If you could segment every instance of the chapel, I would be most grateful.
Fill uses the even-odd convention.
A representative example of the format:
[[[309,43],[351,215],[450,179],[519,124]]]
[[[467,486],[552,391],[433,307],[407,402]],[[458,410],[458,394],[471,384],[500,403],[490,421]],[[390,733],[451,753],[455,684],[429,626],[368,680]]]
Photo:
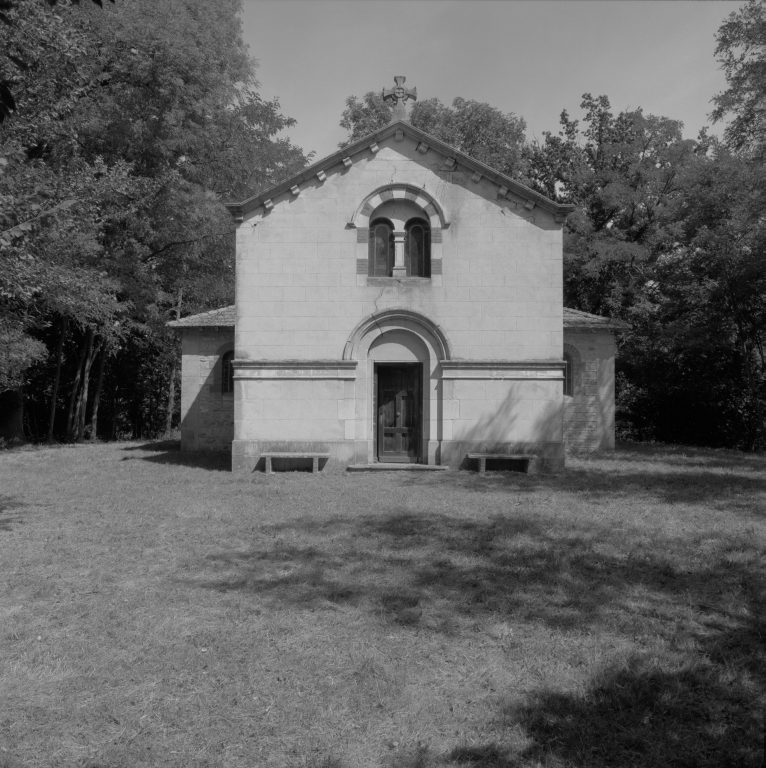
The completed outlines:
[[[467,467],[469,454],[535,455],[541,468],[556,470],[564,466],[566,446],[599,451],[614,448],[614,336],[626,326],[618,322],[563,307],[563,223],[572,206],[555,202],[408,124],[405,102],[417,97],[400,76],[384,95],[395,105],[391,124],[330,155],[283,182],[244,201],[227,206],[237,224],[235,305],[170,322],[182,335],[182,450],[230,450],[234,472],[253,472],[267,453],[317,452],[328,457],[328,463],[354,468],[410,465]]]

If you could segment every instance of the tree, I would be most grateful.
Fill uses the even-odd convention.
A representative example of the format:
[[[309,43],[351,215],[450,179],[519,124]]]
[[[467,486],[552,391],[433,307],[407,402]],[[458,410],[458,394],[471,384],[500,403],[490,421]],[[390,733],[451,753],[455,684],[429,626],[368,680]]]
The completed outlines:
[[[716,123],[729,116],[731,121],[725,130],[726,142],[735,150],[750,149],[762,158],[766,147],[766,14],[763,3],[758,0],[751,0],[737,11],[732,12],[716,34],[717,45],[715,53],[727,79],[728,88],[713,98],[715,108],[710,117]]]
[[[453,100],[451,107],[447,107],[436,98],[415,102],[407,119],[412,125],[502,173],[523,179],[525,174],[524,143],[525,121],[511,113],[505,114],[488,104],[458,97]],[[362,103],[354,96],[347,98],[340,125],[349,132],[348,139],[340,145],[345,146],[387,125],[391,120],[392,112],[379,92],[367,92]]]
[[[241,39],[237,0],[209,3],[204,0],[123,0],[112,9],[73,8],[62,4],[55,15],[41,1],[19,0],[11,14],[13,24],[0,30],[0,45],[25,54],[32,63],[17,76],[13,86],[17,112],[4,123],[0,199],[6,201],[0,249],[10,268],[0,275],[0,315],[15,323],[24,316],[23,332],[55,352],[55,359],[42,363],[28,355],[26,398],[34,421],[46,423],[43,413],[56,413],[56,400],[72,404],[56,431],[82,439],[89,402],[119,430],[120,416],[109,411],[117,403],[148,402],[135,388],[150,387],[153,394],[160,378],[172,400],[173,369],[177,364],[177,339],[164,325],[180,311],[198,311],[231,296],[233,281],[233,226],[220,198],[237,195],[302,168],[308,162],[301,150],[275,135],[294,121],[280,114],[278,101],[264,102],[257,93],[256,67]],[[126,355],[134,357],[138,348],[148,355],[141,370],[158,369],[149,377],[123,377],[111,402],[101,403],[99,380],[109,391]],[[165,415],[168,405],[151,396],[152,407]],[[105,366],[103,375],[89,375],[97,359]],[[142,414],[132,431],[146,434]]]
[[[578,206],[565,225],[565,303],[569,306],[631,321],[632,330],[621,337],[618,359],[618,414],[623,435],[635,438],[755,448],[766,445],[763,430],[764,390],[763,337],[766,278],[763,234],[765,205],[762,167],[737,156],[702,133],[697,141],[683,140],[679,122],[644,114],[640,109],[613,115],[606,97],[583,96],[584,126],[563,112],[559,137],[546,134],[544,143],[530,150],[530,176],[540,192]]]
[[[544,143],[530,149],[530,179],[542,193],[560,201],[574,203],[578,209],[568,218],[565,229],[565,302],[570,306],[593,312],[630,319],[629,312],[650,276],[653,263],[675,239],[672,220],[668,216],[669,207],[682,193],[679,180],[682,169],[709,146],[704,134],[697,142],[683,139],[679,121],[644,114],[641,109],[614,115],[607,97],[584,94],[581,108],[585,110],[584,129],[564,111],[561,116],[562,129],[558,137],[546,132]]]

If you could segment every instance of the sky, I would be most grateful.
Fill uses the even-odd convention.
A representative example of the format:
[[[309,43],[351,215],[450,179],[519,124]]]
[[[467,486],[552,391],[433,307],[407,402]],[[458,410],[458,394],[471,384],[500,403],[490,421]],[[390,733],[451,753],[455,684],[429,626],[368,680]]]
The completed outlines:
[[[642,107],[644,112],[684,121],[684,137],[693,138],[708,121],[711,97],[727,86],[715,58],[715,33],[725,18],[743,3],[694,0],[657,1],[645,0],[426,0],[243,0],[243,36],[259,66],[260,94],[267,99],[278,97],[282,113],[297,120],[297,125],[283,133],[306,152],[315,151],[315,161],[335,151],[347,133],[338,125],[347,97],[394,86],[394,75],[405,75],[407,88],[416,87],[419,99],[437,97],[447,105],[457,96],[480,101],[526,119],[528,139],[542,139],[542,131],[558,132],[561,109],[580,119],[582,94],[608,95],[614,112]],[[719,135],[723,129],[718,125],[712,132]]]

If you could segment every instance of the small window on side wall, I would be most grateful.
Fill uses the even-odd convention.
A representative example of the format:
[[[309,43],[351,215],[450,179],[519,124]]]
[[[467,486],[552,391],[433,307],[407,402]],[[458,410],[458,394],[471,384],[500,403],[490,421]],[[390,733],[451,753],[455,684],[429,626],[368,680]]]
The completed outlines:
[[[564,371],[564,396],[573,396],[573,361],[571,355],[568,353],[564,353],[565,370]]]
[[[233,378],[233,364],[234,352],[230,351],[223,354],[221,365],[222,365],[221,380],[221,390],[223,394],[232,393],[234,389]]]

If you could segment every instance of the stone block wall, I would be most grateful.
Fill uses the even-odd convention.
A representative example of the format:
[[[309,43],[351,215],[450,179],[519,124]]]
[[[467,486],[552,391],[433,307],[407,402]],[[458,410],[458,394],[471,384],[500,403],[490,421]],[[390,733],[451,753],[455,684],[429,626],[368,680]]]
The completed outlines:
[[[424,155],[407,135],[401,142],[385,140],[377,153],[355,154],[351,168],[340,164],[318,179],[303,182],[298,194],[287,192],[275,198],[269,211],[258,208],[237,227],[236,357],[256,360],[339,359],[355,324],[375,311],[404,307],[421,313],[440,325],[449,337],[454,359],[495,360],[560,360],[563,322],[562,229],[552,213],[538,206],[530,211],[510,194],[499,199],[497,186],[487,179],[440,172],[447,158],[430,148]],[[370,278],[358,272],[358,263],[367,264],[367,241],[349,221],[356,208],[375,189],[388,184],[411,185],[423,190],[443,208],[446,222],[432,248],[432,261],[439,264],[429,279]],[[395,205],[405,205],[405,191],[399,187],[393,191]]]
[[[564,396],[564,442],[567,447],[583,450],[614,450],[614,357],[615,353],[614,334],[610,332],[564,331],[564,352],[570,354],[573,362],[573,396]]]
[[[230,451],[234,434],[234,394],[222,392],[222,378],[221,357],[234,348],[234,328],[203,327],[183,329],[182,334],[182,392],[181,415],[181,449],[186,450]]]

